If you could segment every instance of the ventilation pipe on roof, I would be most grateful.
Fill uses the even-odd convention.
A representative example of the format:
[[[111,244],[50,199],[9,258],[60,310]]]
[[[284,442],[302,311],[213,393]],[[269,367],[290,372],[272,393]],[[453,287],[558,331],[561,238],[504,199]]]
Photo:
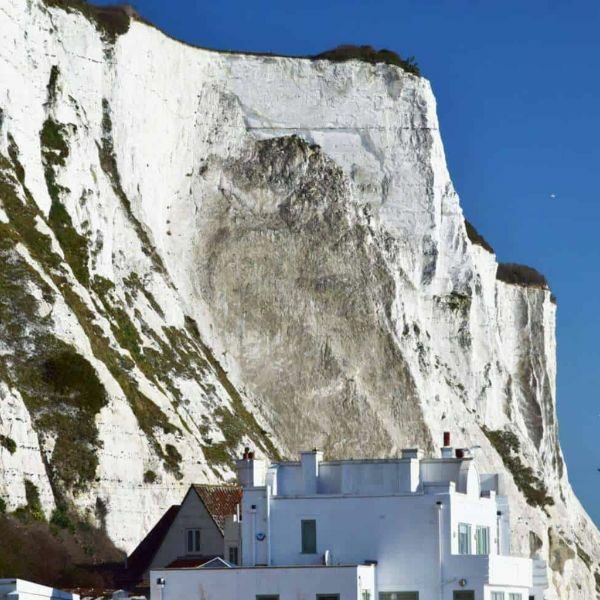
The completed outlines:
[[[450,444],[451,444],[451,439],[450,432],[446,431],[443,434],[443,446],[441,449],[441,458],[453,458],[453,449]]]

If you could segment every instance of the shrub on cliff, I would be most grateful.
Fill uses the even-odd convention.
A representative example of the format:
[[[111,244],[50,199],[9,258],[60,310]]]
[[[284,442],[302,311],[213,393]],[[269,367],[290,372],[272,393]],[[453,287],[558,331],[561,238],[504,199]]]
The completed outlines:
[[[493,248],[487,241],[476,229],[469,221],[465,219],[465,224],[467,235],[472,244],[478,245],[494,255],[495,253]]]
[[[336,62],[343,62],[351,60],[357,60],[374,64],[381,63],[393,65],[400,67],[404,70],[417,76],[420,76],[420,70],[414,58],[415,57],[402,58],[396,53],[386,49],[376,50],[372,46],[366,45],[359,46],[355,45],[341,45],[335,48],[310,57],[314,60],[328,60]]]
[[[540,273],[534,268],[524,265],[512,263],[499,263],[495,278],[506,283],[540,288],[545,289],[549,288],[547,280],[544,275]]]

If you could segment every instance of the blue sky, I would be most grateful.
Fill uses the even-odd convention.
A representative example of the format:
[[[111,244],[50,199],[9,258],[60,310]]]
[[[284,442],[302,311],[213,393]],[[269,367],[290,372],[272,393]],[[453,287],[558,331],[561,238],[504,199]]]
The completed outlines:
[[[597,442],[600,422],[599,298],[600,178],[600,76],[600,3],[595,0],[444,0],[251,0],[134,0],[138,12],[170,34],[188,42],[212,48],[264,51],[286,54],[311,54],[345,43],[368,44],[397,51],[403,56],[414,55],[436,92],[440,120],[450,171],[466,215],[494,247],[500,260],[533,265],[546,275],[558,300],[558,409],[561,440],[573,486],[595,521],[600,524],[600,446]]]

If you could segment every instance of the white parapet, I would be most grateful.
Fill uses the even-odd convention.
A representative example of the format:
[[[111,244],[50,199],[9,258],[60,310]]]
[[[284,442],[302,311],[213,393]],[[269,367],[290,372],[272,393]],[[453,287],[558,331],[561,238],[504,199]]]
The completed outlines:
[[[67,592],[21,579],[14,579],[9,578],[5,579],[0,579],[0,600],[80,600],[80,595]]]

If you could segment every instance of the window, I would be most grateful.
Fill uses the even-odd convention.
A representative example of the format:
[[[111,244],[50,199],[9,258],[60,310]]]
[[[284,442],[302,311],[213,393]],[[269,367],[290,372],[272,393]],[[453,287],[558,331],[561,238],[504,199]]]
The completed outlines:
[[[229,554],[229,563],[233,564],[234,565],[238,565],[238,547],[236,546],[231,546],[233,547],[229,547],[228,556]]]
[[[316,600],[340,600],[340,595],[338,594],[317,594],[316,596]]]
[[[459,591],[453,591],[453,600],[475,600],[475,591],[461,590]]]
[[[419,600],[419,592],[380,592],[379,596],[379,600]]]
[[[504,592],[491,592],[491,600],[505,600],[505,596]]]
[[[361,599],[364,600],[371,600],[371,594],[369,591],[365,590],[361,592],[363,593],[362,594]]]
[[[201,551],[200,542],[200,529],[188,529],[187,532],[187,553],[190,554],[198,553]]]
[[[316,520],[301,520],[301,552],[304,554],[315,554],[317,551],[316,526]],[[322,599],[326,599],[324,595]]]
[[[459,523],[458,528],[458,532],[459,554],[471,554],[471,527],[469,524]]]
[[[279,600],[279,595],[257,595],[256,598],[256,600]]]
[[[509,593],[509,600],[522,600],[523,597],[521,593]]]
[[[476,554],[481,555],[485,555],[489,554],[489,534],[490,532],[489,527],[477,526],[476,529]]]

